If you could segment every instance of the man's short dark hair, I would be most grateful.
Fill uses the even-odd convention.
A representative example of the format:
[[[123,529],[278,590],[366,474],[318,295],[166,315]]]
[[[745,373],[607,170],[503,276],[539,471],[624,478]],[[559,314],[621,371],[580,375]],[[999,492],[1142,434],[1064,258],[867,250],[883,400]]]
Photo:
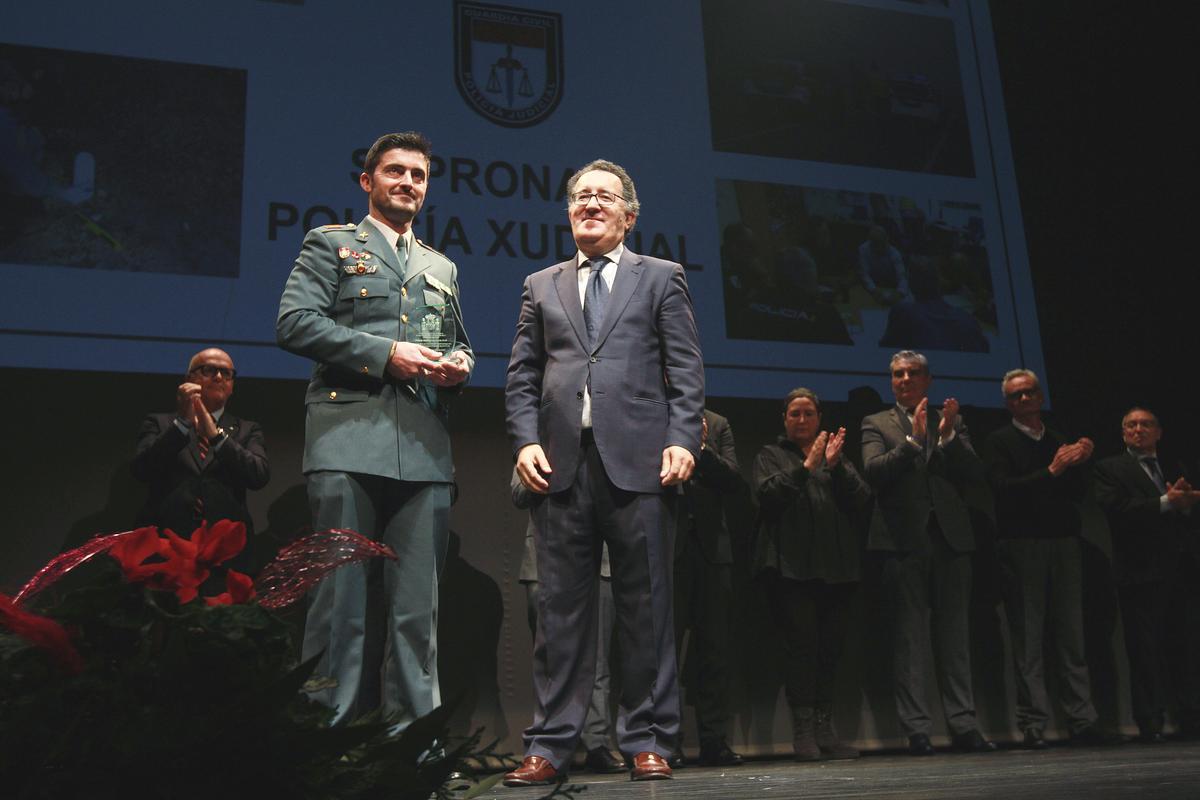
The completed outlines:
[[[1156,426],[1161,428],[1161,422],[1155,412],[1147,407],[1142,405],[1134,405],[1127,410],[1121,417],[1122,424],[1124,423],[1125,419],[1133,413],[1139,411],[1149,415],[1152,417]]]
[[[568,198],[573,197],[575,187],[581,177],[591,171],[601,171],[610,173],[618,178],[622,186],[622,197],[629,211],[635,215],[640,212],[640,205],[633,180],[625,169],[616,163],[603,159],[595,159],[579,169],[568,179],[566,187]]]
[[[403,132],[386,134],[378,138],[368,150],[364,164],[364,171],[369,175],[373,175],[375,169],[384,154],[393,149],[399,149],[422,153],[428,165],[431,157],[431,145],[428,139],[421,133],[414,131]]]

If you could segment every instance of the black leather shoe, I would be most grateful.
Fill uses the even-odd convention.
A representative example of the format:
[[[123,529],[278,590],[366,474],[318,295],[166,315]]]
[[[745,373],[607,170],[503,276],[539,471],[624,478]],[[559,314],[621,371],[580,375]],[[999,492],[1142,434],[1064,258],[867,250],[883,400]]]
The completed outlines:
[[[627,768],[624,760],[620,758],[610,749],[604,746],[599,746],[589,750],[586,755],[585,762],[585,768],[593,773],[610,774],[624,772]]]
[[[1023,739],[1021,743],[1022,748],[1034,750],[1043,750],[1048,748],[1048,744],[1044,738],[1041,732],[1035,729],[1029,729],[1024,732]]]
[[[1149,744],[1163,744],[1167,741],[1164,735],[1160,732],[1147,732],[1139,735],[1138,740],[1139,742]]]
[[[673,770],[684,768],[686,764],[685,758],[682,752],[674,752],[667,760],[668,766]]]
[[[956,734],[952,739],[952,745],[955,750],[965,753],[983,753],[992,752],[998,749],[996,744],[985,739],[977,729],[961,734]]]
[[[926,734],[919,733],[909,736],[909,742],[908,751],[910,755],[919,756],[930,756],[934,755],[934,749],[929,738]]]
[[[1123,736],[1106,732],[1092,725],[1070,734],[1070,743],[1075,746],[1112,746],[1122,744],[1128,740]]]
[[[699,762],[702,766],[715,767],[737,766],[743,763],[743,756],[731,750],[726,742],[722,741],[713,745],[702,745],[700,751]]]

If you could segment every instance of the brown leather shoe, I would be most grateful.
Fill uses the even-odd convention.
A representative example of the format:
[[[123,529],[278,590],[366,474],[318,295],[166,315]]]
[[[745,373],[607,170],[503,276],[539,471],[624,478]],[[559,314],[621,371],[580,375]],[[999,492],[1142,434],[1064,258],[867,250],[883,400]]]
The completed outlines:
[[[548,760],[542,757],[532,755],[525,757],[520,767],[505,774],[503,781],[504,786],[527,786],[544,785],[556,782],[561,778],[565,779],[565,774],[561,776],[559,774]]]
[[[642,752],[635,755],[631,772],[631,781],[669,779],[673,776],[672,771],[666,760],[658,754],[653,752]]]

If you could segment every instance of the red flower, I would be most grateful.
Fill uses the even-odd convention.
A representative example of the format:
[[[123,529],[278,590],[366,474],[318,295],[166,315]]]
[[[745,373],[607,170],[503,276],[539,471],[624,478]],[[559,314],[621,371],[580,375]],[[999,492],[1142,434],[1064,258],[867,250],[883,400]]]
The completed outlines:
[[[63,670],[71,674],[78,674],[83,668],[82,658],[71,642],[67,631],[57,622],[52,619],[21,610],[8,595],[0,594],[0,623],[21,638],[46,651]]]
[[[174,591],[181,604],[197,598],[199,586],[210,576],[210,567],[221,564],[242,550],[246,542],[245,523],[222,520],[210,526],[203,524],[193,532],[187,540],[166,528],[161,537],[154,528],[140,529],[112,547],[109,552],[121,565],[127,580],[146,583],[156,589]],[[157,556],[163,560],[149,561]]]
[[[208,606],[227,605],[234,603],[246,603],[255,597],[255,592],[253,586],[253,581],[249,576],[229,568],[226,575],[226,585],[227,591],[216,596],[203,598]]]
[[[150,557],[163,554],[162,550],[163,544],[155,527],[145,527],[129,532],[109,548],[108,553],[119,562],[127,580],[131,582],[146,581],[158,573],[161,562],[148,564],[143,563]]]

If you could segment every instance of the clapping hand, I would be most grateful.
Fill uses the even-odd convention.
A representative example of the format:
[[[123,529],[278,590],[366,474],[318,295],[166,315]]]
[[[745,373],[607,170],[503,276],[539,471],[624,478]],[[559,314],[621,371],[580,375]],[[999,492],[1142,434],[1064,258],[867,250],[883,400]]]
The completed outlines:
[[[822,431],[817,436],[811,445],[804,463],[805,468],[811,472],[820,466],[825,456],[827,444],[829,440],[829,432]]]
[[[835,433],[829,437],[824,450],[826,464],[830,467],[836,466],[839,461],[842,450],[845,443],[846,431],[845,427],[840,427]]]

